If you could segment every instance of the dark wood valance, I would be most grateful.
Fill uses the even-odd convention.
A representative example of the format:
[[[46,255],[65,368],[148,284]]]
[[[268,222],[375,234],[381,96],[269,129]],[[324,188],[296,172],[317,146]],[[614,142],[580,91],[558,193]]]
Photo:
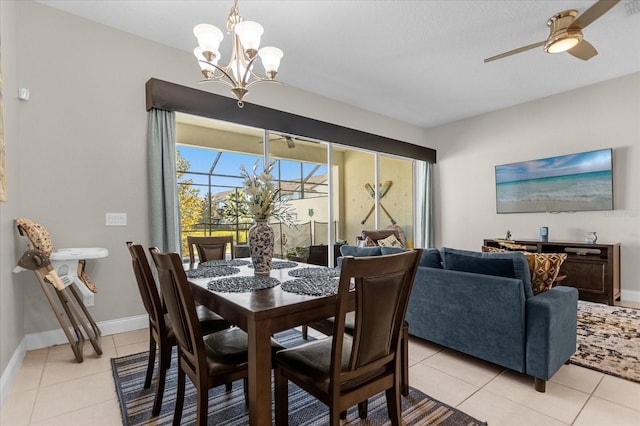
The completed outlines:
[[[245,102],[244,108],[238,108],[236,100],[231,98],[152,78],[146,82],[146,107],[148,111],[153,108],[179,112],[226,121],[262,129],[266,129],[339,144],[436,163],[436,150],[416,145],[406,142],[345,127]]]

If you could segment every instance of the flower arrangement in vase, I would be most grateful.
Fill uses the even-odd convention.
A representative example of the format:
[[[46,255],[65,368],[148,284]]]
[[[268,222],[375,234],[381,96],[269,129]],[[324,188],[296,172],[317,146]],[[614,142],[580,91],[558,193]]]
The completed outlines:
[[[271,261],[273,257],[275,233],[268,223],[269,218],[274,218],[287,225],[294,224],[294,215],[286,200],[280,196],[280,188],[274,184],[272,172],[275,165],[275,160],[265,166],[262,173],[258,172],[259,159],[254,164],[251,174],[247,171],[244,165],[240,165],[241,176],[244,180],[244,192],[238,193],[235,205],[237,216],[252,216],[256,222],[249,230],[249,243],[252,261],[254,268],[254,273],[258,275],[266,275],[270,274]]]
[[[254,164],[251,174],[247,171],[244,165],[240,166],[240,174],[244,181],[244,196],[240,200],[240,204],[244,206],[245,214],[250,216],[258,220],[268,220],[271,216],[285,224],[293,224],[294,218],[292,210],[287,204],[287,200],[280,196],[280,188],[273,183],[273,179],[272,172],[275,165],[275,161],[271,161],[264,169],[263,173],[258,173],[259,159]]]

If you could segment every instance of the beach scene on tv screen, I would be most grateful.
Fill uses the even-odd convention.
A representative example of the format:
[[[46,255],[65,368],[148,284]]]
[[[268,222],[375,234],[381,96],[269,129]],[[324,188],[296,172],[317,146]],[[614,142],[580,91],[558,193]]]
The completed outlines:
[[[497,213],[548,212],[600,210],[612,210],[613,204],[611,149],[600,150],[496,166],[496,187]]]

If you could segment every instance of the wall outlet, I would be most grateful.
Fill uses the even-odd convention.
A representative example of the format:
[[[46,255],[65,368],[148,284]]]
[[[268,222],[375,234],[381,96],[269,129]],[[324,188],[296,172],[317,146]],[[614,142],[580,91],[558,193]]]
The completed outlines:
[[[106,215],[106,226],[126,226],[127,224],[127,214],[125,213],[111,213],[107,212]]]

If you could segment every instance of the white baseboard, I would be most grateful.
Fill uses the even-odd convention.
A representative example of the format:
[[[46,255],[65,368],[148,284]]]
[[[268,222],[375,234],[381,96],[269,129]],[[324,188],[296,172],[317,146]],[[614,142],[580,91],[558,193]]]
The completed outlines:
[[[21,365],[27,351],[62,344],[68,344],[68,341],[62,329],[57,329],[43,332],[33,333],[24,336],[11,358],[0,379],[0,407]],[[97,324],[103,337],[104,336],[147,328],[149,325],[147,314],[123,318],[101,322]]]
[[[6,396],[23,360],[27,351],[25,338],[23,338],[11,358],[0,379],[0,407]]]
[[[148,315],[140,315],[101,322],[97,324],[103,336],[125,332],[136,330],[148,327]],[[32,350],[68,343],[68,341],[62,329],[56,329],[43,332],[32,333],[25,336],[26,342],[26,350]]]
[[[640,291],[634,290],[623,290],[625,289],[621,290],[621,301],[623,301],[640,302]]]

